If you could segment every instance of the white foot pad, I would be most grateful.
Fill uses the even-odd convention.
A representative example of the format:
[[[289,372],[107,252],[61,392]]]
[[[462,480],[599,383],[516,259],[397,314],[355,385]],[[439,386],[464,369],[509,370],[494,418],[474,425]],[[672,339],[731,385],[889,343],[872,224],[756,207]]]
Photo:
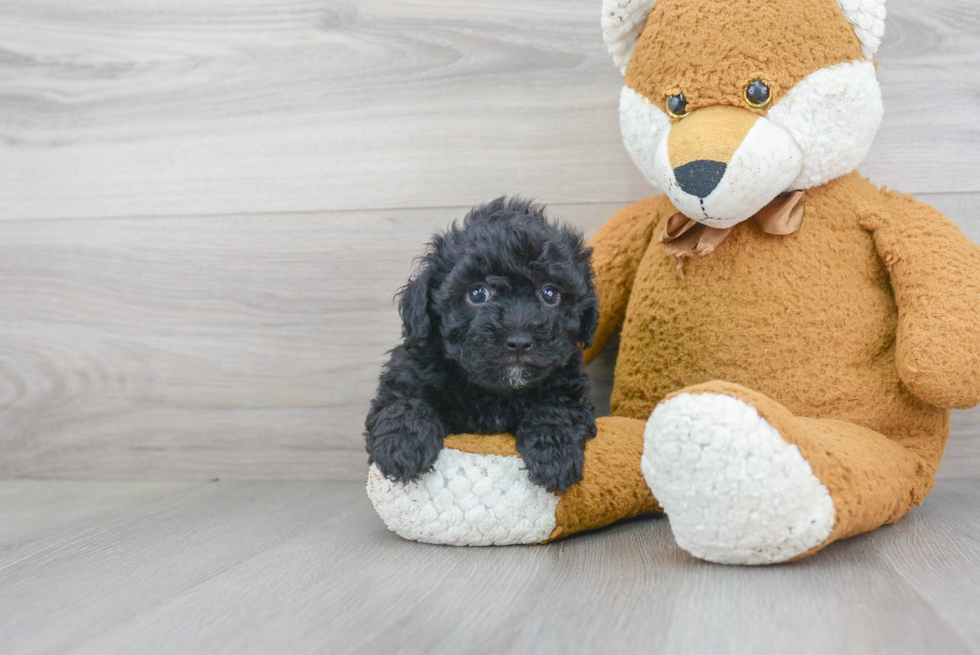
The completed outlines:
[[[667,514],[675,539],[682,548],[698,558],[725,564],[763,564],[787,561],[826,541],[835,524],[835,511],[830,493],[817,477],[796,446],[787,444],[776,430],[753,407],[733,397],[714,394],[681,394],[657,406],[647,423],[641,468],[648,486]]]
[[[406,539],[436,544],[482,546],[538,543],[550,537],[556,525],[556,511],[558,496],[530,482],[521,458],[514,456],[480,455],[447,448],[440,453],[433,470],[419,479],[408,483],[396,483],[384,477],[374,464],[369,468],[367,492],[376,510],[389,529]]]

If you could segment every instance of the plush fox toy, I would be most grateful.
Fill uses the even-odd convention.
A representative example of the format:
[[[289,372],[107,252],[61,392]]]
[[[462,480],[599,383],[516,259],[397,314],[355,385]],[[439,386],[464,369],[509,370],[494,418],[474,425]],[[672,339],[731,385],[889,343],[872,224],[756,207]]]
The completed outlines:
[[[951,410],[980,404],[980,249],[937,211],[907,196],[879,189],[853,171],[870,147],[883,113],[873,58],[884,31],[885,0],[604,0],[602,20],[605,40],[626,81],[619,104],[625,145],[639,168],[662,195],[647,198],[613,215],[592,240],[602,316],[590,360],[618,329],[621,334],[610,417],[598,420],[599,434],[588,446],[583,481],[559,496],[530,485],[510,436],[452,436],[434,470],[415,483],[395,484],[370,471],[368,492],[389,527],[408,539],[451,544],[539,543],[648,511],[665,510],[678,545],[697,557],[721,563],[762,564],[801,558],[837,540],[898,520],[930,491],[944,449]]]

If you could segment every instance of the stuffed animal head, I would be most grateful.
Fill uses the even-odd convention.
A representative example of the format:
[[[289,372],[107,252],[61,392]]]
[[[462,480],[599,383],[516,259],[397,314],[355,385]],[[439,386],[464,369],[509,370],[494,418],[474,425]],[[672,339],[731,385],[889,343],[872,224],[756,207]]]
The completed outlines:
[[[688,217],[711,227],[726,228],[748,219],[784,192],[816,187],[852,171],[867,154],[884,112],[873,59],[884,32],[885,0],[604,0],[602,23],[605,40],[625,79],[620,105],[621,123],[626,147],[645,177]]]

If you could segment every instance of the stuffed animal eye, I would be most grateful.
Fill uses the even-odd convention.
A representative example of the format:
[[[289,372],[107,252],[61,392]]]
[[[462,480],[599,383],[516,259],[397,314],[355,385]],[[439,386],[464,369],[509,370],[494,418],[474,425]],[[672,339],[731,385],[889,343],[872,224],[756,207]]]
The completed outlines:
[[[560,297],[560,292],[552,286],[544,286],[538,295],[544,303],[551,306],[558,304]]]
[[[475,305],[483,304],[489,301],[491,297],[491,293],[487,287],[482,285],[472,287],[467,293],[467,299],[470,304]]]
[[[747,85],[745,89],[745,100],[751,107],[759,109],[768,106],[772,99],[771,93],[767,84],[760,80],[755,80]]]
[[[669,115],[674,118],[680,118],[688,115],[686,98],[682,92],[681,94],[669,96],[666,102],[666,110]]]

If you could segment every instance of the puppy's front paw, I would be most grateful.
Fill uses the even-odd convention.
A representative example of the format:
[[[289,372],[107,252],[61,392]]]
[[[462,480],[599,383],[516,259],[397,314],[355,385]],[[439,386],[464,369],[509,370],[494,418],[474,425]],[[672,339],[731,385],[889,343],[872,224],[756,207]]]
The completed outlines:
[[[582,426],[568,427],[542,427],[536,429],[534,434],[518,440],[518,449],[523,459],[531,481],[535,484],[545,487],[549,492],[564,491],[581,480],[587,436]]]
[[[390,432],[374,435],[370,458],[384,476],[397,482],[407,482],[430,470],[434,464],[442,448],[442,437],[437,426],[407,426]]]

